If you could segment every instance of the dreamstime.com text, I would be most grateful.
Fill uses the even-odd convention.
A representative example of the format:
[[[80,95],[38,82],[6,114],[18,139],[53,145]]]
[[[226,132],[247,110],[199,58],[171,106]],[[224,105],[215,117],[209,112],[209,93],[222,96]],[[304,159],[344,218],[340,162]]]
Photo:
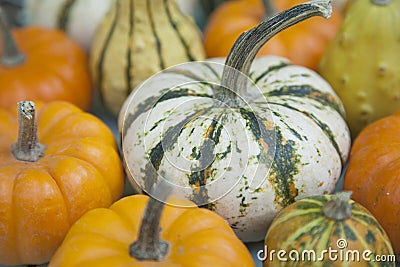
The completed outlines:
[[[360,250],[347,249],[347,241],[344,239],[339,239],[336,244],[337,248],[329,247],[319,252],[309,249],[305,249],[300,251],[295,249],[287,251],[282,249],[280,250],[268,250],[268,246],[264,246],[264,249],[258,251],[257,257],[261,262],[266,260],[271,261],[294,262],[292,261],[313,262],[321,261],[342,262],[359,262],[363,261],[368,262],[396,262],[396,255],[388,254],[390,255],[376,255],[372,250],[368,250],[358,251]]]

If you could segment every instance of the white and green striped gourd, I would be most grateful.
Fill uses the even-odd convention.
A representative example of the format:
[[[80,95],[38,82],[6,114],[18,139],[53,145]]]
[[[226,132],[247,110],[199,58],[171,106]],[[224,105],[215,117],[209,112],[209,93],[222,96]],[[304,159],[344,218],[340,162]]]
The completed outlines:
[[[129,180],[136,190],[148,192],[160,177],[170,180],[178,188],[175,193],[182,195],[203,206],[207,206],[225,218],[243,241],[258,241],[263,239],[270,223],[279,210],[297,200],[311,195],[333,193],[348,155],[350,146],[349,130],[343,118],[345,112],[341,101],[326,81],[313,71],[301,66],[292,65],[287,59],[270,56],[255,58],[258,49],[280,31],[300,21],[315,15],[329,17],[331,5],[329,0],[321,0],[302,4],[280,13],[239,37],[228,57],[177,65],[147,80],[132,92],[126,100],[119,115],[119,124],[123,157]]]

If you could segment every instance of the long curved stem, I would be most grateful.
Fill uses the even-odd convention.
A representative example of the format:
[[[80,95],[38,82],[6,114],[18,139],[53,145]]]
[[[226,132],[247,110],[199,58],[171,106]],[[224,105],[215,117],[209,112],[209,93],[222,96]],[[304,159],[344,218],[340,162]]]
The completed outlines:
[[[252,29],[241,34],[234,44],[226,60],[221,80],[221,85],[215,91],[215,98],[230,106],[238,106],[238,95],[246,91],[249,71],[256,55],[263,45],[274,36],[283,30],[302,21],[315,16],[321,16],[325,18],[329,18],[332,12],[331,0],[320,0],[318,1],[312,1],[295,6],[277,14],[272,17],[268,18]],[[237,75],[239,71],[244,75]]]
[[[0,6],[0,32],[3,45],[3,53],[0,58],[0,64],[5,65],[3,66],[11,67],[16,66],[22,63],[25,59],[25,55],[22,54],[18,49],[14,39],[10,30],[6,19],[6,15],[2,8]]]

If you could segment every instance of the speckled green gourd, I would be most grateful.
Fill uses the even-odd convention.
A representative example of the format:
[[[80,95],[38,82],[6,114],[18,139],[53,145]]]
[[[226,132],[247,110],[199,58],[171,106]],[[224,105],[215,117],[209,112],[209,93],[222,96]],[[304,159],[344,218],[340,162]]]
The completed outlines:
[[[348,10],[337,35],[327,50],[320,64],[319,73],[330,83],[341,99],[346,109],[347,119],[353,138],[368,124],[380,118],[387,116],[400,108],[400,32],[400,1],[394,0],[363,0],[359,1],[353,1]]]

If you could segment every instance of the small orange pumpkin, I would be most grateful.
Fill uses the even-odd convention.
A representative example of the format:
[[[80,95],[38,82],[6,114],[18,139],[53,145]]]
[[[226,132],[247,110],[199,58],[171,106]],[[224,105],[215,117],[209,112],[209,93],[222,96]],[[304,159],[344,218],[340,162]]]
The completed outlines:
[[[223,57],[227,56],[232,46],[241,33],[252,28],[257,25],[265,18],[275,13],[275,4],[277,10],[281,11],[298,4],[305,2],[305,0],[237,0],[233,1],[227,1],[219,5],[210,16],[205,27],[204,34],[204,43],[207,57]],[[297,65],[301,65],[316,70],[319,62],[329,43],[339,28],[342,17],[341,13],[334,11],[328,21],[321,18],[314,18],[303,22],[289,28],[284,31],[278,36],[273,38],[265,45],[259,51],[258,55],[276,55],[286,57],[293,63]]]
[[[41,264],[47,262],[61,243],[70,226],[84,213],[93,208],[108,207],[121,196],[124,183],[124,175],[114,136],[104,123],[92,115],[67,102],[57,101],[45,104],[24,101],[18,103],[18,117],[15,111],[0,109],[0,264],[12,265],[27,264]]]
[[[101,267],[144,266],[186,266],[195,267],[210,266],[253,267],[254,263],[248,250],[233,232],[228,223],[215,213],[205,208],[199,208],[191,201],[174,197],[168,199],[169,206],[164,204],[162,196],[159,201],[144,195],[139,194],[126,197],[116,202],[108,209],[93,209],[80,218],[71,228],[62,244],[50,262],[49,267],[62,267],[91,266]]]
[[[83,50],[64,33],[59,30],[39,28],[40,27],[26,27],[15,29],[11,32],[7,25],[4,12],[0,8],[0,33],[3,39],[0,45],[0,108],[8,108],[25,99],[36,100],[47,102],[54,100],[61,100],[68,101],[85,110],[89,110],[92,102],[92,90],[90,77],[88,69],[88,60]]]
[[[400,111],[390,116],[385,117],[365,127],[356,138],[353,144],[350,155],[348,167],[344,177],[344,189],[353,191],[353,199],[365,206],[379,221],[387,233],[393,244],[394,249],[400,257],[400,229],[399,225],[400,217],[400,148]]]

